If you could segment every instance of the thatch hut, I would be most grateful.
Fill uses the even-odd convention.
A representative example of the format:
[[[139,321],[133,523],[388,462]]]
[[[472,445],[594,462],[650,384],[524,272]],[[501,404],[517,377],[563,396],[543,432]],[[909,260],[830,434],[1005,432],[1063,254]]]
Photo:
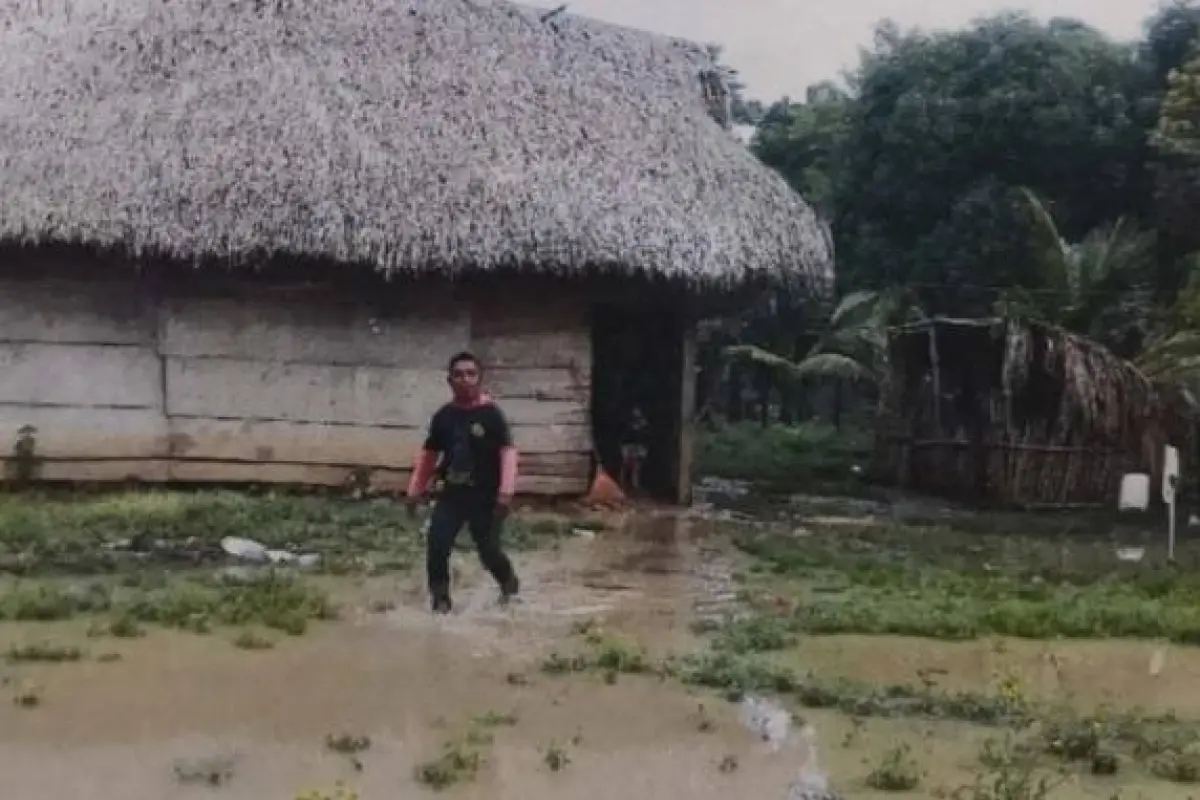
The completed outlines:
[[[894,330],[890,340],[891,378],[884,392],[880,454],[885,468],[901,486],[962,499],[1029,506],[1113,504],[1124,472],[1149,472],[1160,486],[1163,446],[1169,443],[1179,448],[1185,462],[1191,461],[1194,440],[1191,408],[1178,397],[1148,380],[1137,368],[1095,343],[1051,326],[1007,320],[955,320],[938,318]]]
[[[656,432],[645,478],[663,494],[687,497],[694,316],[711,293],[762,281],[802,280],[815,291],[827,291],[832,273],[829,241],[810,208],[749,154],[728,128],[728,98],[704,46],[491,0],[44,0],[4,6],[0,19],[0,439],[14,448],[9,470],[47,480],[402,484],[429,414],[444,400],[444,360],[459,348],[478,352],[523,451],[521,493],[570,494],[585,490],[597,451],[604,458],[630,402],[642,405]],[[635,398],[626,377],[654,376]]]

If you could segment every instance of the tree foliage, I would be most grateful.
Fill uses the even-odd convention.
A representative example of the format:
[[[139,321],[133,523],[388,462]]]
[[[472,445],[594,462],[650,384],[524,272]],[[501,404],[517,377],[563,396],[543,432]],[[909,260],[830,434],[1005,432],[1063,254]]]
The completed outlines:
[[[854,70],[810,87],[802,101],[784,97],[756,114],[752,150],[812,203],[833,227],[842,305],[831,314],[790,295],[785,304],[759,308],[722,346],[724,353],[785,383],[816,375],[871,383],[879,379],[878,338],[894,311],[851,324],[850,306],[881,309],[886,298],[903,296],[930,315],[979,316],[1000,314],[1033,316],[1100,342],[1119,355],[1135,359],[1155,375],[1200,384],[1200,280],[1195,277],[1200,243],[1200,0],[1172,0],[1147,20],[1140,42],[1116,42],[1082,21],[1057,18],[1044,23],[1022,13],[998,13],[951,32],[923,32],[883,20]],[[827,319],[816,338],[799,334],[819,316]]]
[[[1087,230],[1121,212],[1131,164],[1137,160],[1140,134],[1131,119],[1132,47],[1115,44],[1083,24],[1058,21],[1043,24],[1023,15],[1008,14],[984,19],[961,31],[933,34],[886,29],[863,61],[842,147],[841,176],[835,191],[835,231],[840,270],[849,285],[919,284],[926,303],[935,310],[957,313],[979,311],[991,303],[995,287],[1013,285],[1037,288],[1043,276],[1032,270],[1028,240],[1032,220],[1011,189],[1028,185],[1062,205],[1061,224],[1071,234]]]

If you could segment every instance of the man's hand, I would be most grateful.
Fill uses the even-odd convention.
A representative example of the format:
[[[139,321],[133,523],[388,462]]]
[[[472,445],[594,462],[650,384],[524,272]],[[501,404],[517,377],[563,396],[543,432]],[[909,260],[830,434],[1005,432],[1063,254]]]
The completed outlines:
[[[496,514],[499,519],[504,519],[510,514],[513,498],[513,495],[503,493],[498,495],[496,507]]]
[[[411,517],[417,517],[418,508],[421,504],[424,498],[420,495],[407,495],[405,499],[405,505],[407,513]]]

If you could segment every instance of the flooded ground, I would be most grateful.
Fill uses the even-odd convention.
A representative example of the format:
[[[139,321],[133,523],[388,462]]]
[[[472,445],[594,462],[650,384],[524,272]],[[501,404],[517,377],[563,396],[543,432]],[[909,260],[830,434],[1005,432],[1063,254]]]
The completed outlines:
[[[694,630],[696,620],[725,618],[746,607],[736,598],[748,557],[731,547],[725,526],[697,519],[630,517],[595,535],[572,534],[514,556],[524,580],[524,598],[510,610],[496,607],[495,593],[468,553],[456,554],[456,613],[445,619],[428,614],[420,574],[396,572],[368,577],[313,577],[342,603],[341,620],[314,623],[303,636],[273,636],[274,647],[233,646],[237,629],[219,628],[205,636],[153,626],[134,638],[90,637],[91,619],[0,623],[0,652],[38,642],[79,647],[82,658],[56,663],[19,661],[0,666],[2,680],[15,697],[35,697],[29,706],[0,704],[0,770],[7,796],[37,800],[162,800],[203,797],[287,800],[343,782],[363,799],[432,796],[463,798],[781,798],[804,758],[794,739],[774,754],[738,721],[738,706],[711,689],[690,688],[672,677],[591,671],[554,676],[541,669],[548,654],[578,649],[582,623],[599,620],[605,632],[641,644],[655,660],[709,646]],[[1142,706],[1200,720],[1200,649],[1151,641],[1026,640],[991,635],[957,642],[910,636],[846,634],[801,636],[795,645],[765,649],[761,660],[801,672],[883,686],[924,681],[946,691],[987,692],[1005,676],[1017,675],[1031,697],[1072,701],[1079,708]],[[907,797],[946,797],[980,773],[980,751],[998,727],[917,716],[880,717],[811,707],[783,700],[818,731],[819,764],[846,798],[882,798],[895,794],[871,786],[868,777],[902,741],[925,774]],[[1075,768],[1051,798],[1186,798],[1197,793],[1188,783],[1162,780],[1132,763],[1117,776],[1094,776]],[[441,792],[415,778],[415,770],[448,753],[432,776],[450,774]],[[962,795],[973,800],[1032,800],[1032,794]],[[329,746],[330,737],[369,738],[369,747]]]
[[[208,636],[157,630],[135,640],[88,640],[84,622],[13,624],[0,628],[0,648],[36,641],[73,644],[96,654],[118,653],[121,659],[9,666],[4,675],[14,685],[35,685],[41,699],[35,709],[0,709],[0,771],[14,796],[45,799],[89,797],[128,800],[193,797],[197,789],[178,779],[174,764],[229,761],[234,776],[218,791],[229,798],[290,798],[303,789],[348,781],[364,798],[418,795],[414,766],[439,754],[443,743],[462,736],[472,719],[491,712],[515,715],[515,722],[498,730],[477,779],[452,791],[460,797],[608,797],[623,790],[637,796],[720,797],[758,785],[765,792],[785,784],[791,764],[770,758],[735,720],[734,707],[652,679],[627,679],[610,686],[595,678],[542,676],[538,669],[542,656],[582,618],[604,617],[609,623],[665,648],[695,643],[686,626],[698,551],[682,529],[668,522],[652,527],[653,535],[602,541],[575,538],[554,551],[528,554],[519,560],[528,590],[511,611],[496,608],[495,593],[468,555],[461,554],[457,612],[444,620],[428,614],[420,581],[408,576],[339,586],[353,605],[346,618],[257,653],[237,648],[219,633]],[[324,746],[327,735],[369,736],[371,747],[360,756],[362,771]],[[570,766],[553,772],[546,764],[548,749],[564,748]],[[390,598],[397,607],[379,612],[368,607]],[[718,768],[732,758],[742,767],[727,775]]]

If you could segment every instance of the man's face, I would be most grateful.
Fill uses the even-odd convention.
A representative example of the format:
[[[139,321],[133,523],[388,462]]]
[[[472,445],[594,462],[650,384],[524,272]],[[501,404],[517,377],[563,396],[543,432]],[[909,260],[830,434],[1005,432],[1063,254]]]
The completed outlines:
[[[448,381],[455,397],[462,400],[474,399],[478,393],[480,382],[480,368],[476,362],[469,360],[463,360],[454,364],[449,371]]]

